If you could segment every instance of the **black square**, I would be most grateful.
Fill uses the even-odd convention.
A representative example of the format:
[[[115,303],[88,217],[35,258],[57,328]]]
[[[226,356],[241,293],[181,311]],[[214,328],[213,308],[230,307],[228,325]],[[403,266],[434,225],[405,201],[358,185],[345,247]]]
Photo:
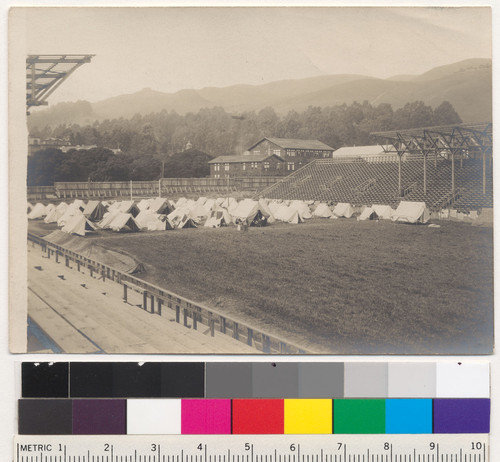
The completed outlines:
[[[161,376],[160,363],[145,363],[141,365],[137,363],[125,363],[119,362],[113,364],[113,396],[116,398],[152,398],[161,396]]]
[[[18,405],[18,433],[22,435],[67,435],[72,434],[72,400],[68,399],[20,399]]]
[[[204,397],[205,389],[205,363],[161,363],[161,397]]]
[[[92,363],[90,362],[76,362],[70,364],[70,396],[77,398],[109,398],[113,397],[113,363],[109,362]]]
[[[68,363],[28,363],[26,362],[22,364],[22,397],[27,398],[69,398]]]

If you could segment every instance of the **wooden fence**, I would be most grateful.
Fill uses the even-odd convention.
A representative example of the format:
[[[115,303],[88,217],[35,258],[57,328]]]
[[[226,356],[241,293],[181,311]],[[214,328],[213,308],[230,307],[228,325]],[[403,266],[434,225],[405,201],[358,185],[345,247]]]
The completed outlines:
[[[99,277],[104,280],[108,279],[123,286],[123,298],[126,303],[130,290],[142,294],[143,300],[142,309],[156,315],[163,315],[166,309],[175,311],[175,319],[177,323],[181,323],[187,328],[192,328],[196,330],[202,325],[208,326],[212,337],[218,331],[265,353],[280,354],[295,354],[312,353],[300,347],[282,339],[267,334],[235,319],[229,317],[217,311],[187,299],[165,289],[158,287],[130,274],[122,272],[114,268],[83,256],[56,244],[50,242],[34,234],[28,233],[28,239],[33,245],[39,245],[46,254],[47,258],[54,258],[58,263],[63,261],[67,267],[75,268],[78,272],[82,268],[87,268],[91,276]]]
[[[284,177],[243,177],[241,178],[165,178],[154,181],[124,181],[102,182],[57,182],[52,186],[28,186],[28,200],[52,198],[130,198],[147,197],[183,193],[221,193],[225,194],[236,191],[255,191],[265,188]]]

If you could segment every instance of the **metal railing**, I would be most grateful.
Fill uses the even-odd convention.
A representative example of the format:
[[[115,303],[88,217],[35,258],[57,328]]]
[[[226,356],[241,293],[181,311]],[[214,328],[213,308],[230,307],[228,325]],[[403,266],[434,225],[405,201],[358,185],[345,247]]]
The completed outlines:
[[[142,309],[153,314],[162,315],[165,308],[175,311],[175,319],[177,323],[181,323],[187,328],[198,329],[201,324],[207,326],[211,335],[214,336],[216,331],[222,333],[265,353],[280,354],[302,354],[311,352],[288,341],[278,337],[270,335],[217,311],[178,295],[144,280],[101,263],[58,245],[50,242],[39,236],[28,232],[28,241],[41,246],[43,252],[47,252],[47,258],[54,257],[57,263],[61,257],[69,268],[72,261],[79,272],[82,266],[88,269],[92,277],[97,276],[104,280],[108,279],[123,286],[123,300],[127,302],[130,290],[142,294],[143,298]]]

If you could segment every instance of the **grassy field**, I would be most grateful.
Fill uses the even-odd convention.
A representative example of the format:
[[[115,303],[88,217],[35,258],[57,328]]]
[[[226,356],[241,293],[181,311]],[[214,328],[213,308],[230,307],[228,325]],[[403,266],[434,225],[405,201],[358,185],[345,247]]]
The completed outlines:
[[[465,223],[442,222],[440,228],[380,222],[357,222],[353,220],[316,220],[299,225],[275,224],[265,228],[250,228],[248,232],[238,232],[234,227],[219,229],[199,228],[150,233],[120,234],[105,232],[87,239],[113,249],[126,252],[144,263],[147,270],[141,277],[186,297],[225,312],[264,330],[320,352],[343,353],[486,353],[491,351],[493,335],[493,252],[492,229],[473,227]]]

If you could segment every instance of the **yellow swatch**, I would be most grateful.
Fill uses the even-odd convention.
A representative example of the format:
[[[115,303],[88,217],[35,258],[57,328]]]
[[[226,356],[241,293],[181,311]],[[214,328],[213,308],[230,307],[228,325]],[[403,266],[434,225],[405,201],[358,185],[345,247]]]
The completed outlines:
[[[332,434],[332,399],[284,399],[284,434]]]

